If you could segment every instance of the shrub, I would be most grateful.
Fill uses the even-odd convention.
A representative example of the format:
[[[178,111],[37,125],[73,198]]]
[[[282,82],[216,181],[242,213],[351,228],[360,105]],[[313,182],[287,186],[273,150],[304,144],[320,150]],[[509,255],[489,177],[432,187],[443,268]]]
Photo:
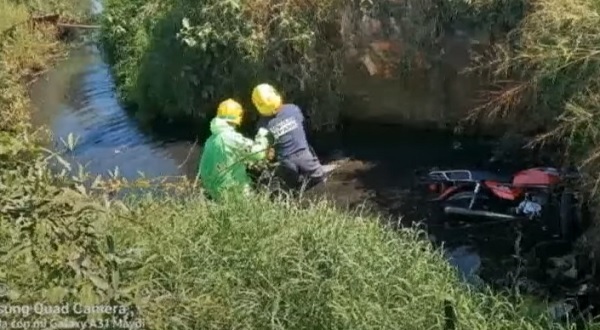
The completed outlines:
[[[249,102],[250,90],[255,83],[266,81],[274,83],[305,110],[314,129],[329,128],[337,123],[343,96],[341,89],[345,59],[349,56],[346,46],[353,48],[367,45],[373,40],[361,40],[366,17],[374,17],[381,22],[382,35],[399,35],[402,40],[402,59],[392,58],[401,63],[406,75],[411,73],[411,63],[426,56],[426,62],[435,62],[440,55],[439,38],[456,23],[492,28],[516,25],[524,11],[523,1],[488,0],[439,2],[433,1],[380,1],[328,0],[318,1],[284,0],[183,1],[161,0],[144,1],[130,0],[109,0],[106,4],[102,35],[107,54],[114,67],[122,97],[137,108],[141,118],[163,116],[171,119],[182,117],[204,118],[213,114],[216,104],[224,98],[233,97]]]
[[[560,141],[571,155],[587,164],[596,166],[598,151],[598,115],[600,84],[600,58],[597,44],[599,40],[600,24],[599,2],[595,0],[578,0],[574,1],[552,0],[540,0],[533,3],[528,14],[523,21],[510,35],[507,43],[498,46],[492,56],[480,58],[480,66],[492,69],[493,78],[500,83],[501,88],[493,92],[485,104],[477,110],[491,115],[510,115],[521,119],[525,116],[531,121],[538,124],[534,127],[545,130],[534,142]]]
[[[144,2],[124,0],[112,0],[106,2],[103,38],[108,56],[113,64],[122,92],[126,99],[138,105],[140,113],[152,116],[159,114],[168,117],[190,116],[201,117],[212,114],[217,103],[228,96],[247,101],[253,85],[264,81],[273,82],[292,99],[303,106],[317,128],[335,121],[337,114],[337,81],[340,77],[340,49],[333,43],[337,30],[334,24],[341,1],[333,0],[312,2],[283,0],[259,1],[157,1]],[[316,112],[316,104],[329,110]]]

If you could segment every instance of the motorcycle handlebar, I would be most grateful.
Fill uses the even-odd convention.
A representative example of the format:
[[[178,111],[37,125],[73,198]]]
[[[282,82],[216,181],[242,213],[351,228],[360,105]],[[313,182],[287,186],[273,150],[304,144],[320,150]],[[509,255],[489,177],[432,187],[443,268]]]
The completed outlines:
[[[570,165],[572,166],[567,166],[561,169],[560,174],[563,179],[577,179],[581,178],[582,174],[581,173],[577,167]]]

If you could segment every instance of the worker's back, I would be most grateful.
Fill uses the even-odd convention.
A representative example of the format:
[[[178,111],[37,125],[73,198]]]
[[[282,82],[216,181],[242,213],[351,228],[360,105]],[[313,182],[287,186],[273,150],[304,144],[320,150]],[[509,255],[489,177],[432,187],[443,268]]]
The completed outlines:
[[[268,129],[274,137],[274,147],[279,158],[285,158],[301,150],[308,150],[309,146],[307,140],[303,125],[304,123],[304,118],[300,109],[295,104],[284,104],[273,117],[263,117],[259,122],[259,127],[263,127]]]
[[[205,143],[200,162],[198,171],[202,186],[205,189],[209,196],[216,199],[219,198],[224,190],[245,189],[250,183],[250,179],[247,174],[245,164],[236,151],[232,143],[238,134],[227,122],[216,117],[211,123],[211,135]]]

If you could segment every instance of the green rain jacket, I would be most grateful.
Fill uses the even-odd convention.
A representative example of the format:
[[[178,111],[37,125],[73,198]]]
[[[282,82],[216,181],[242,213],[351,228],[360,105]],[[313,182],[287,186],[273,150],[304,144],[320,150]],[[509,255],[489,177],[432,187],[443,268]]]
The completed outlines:
[[[210,124],[210,129],[212,134],[205,143],[200,162],[198,174],[202,185],[206,192],[211,198],[218,199],[222,196],[222,192],[226,190],[228,191],[237,190],[241,193],[244,193],[250,189],[251,180],[247,173],[246,168],[247,163],[261,160],[265,158],[267,148],[269,143],[267,138],[258,134],[255,140],[249,139],[238,132],[226,120],[219,118],[214,118]]]

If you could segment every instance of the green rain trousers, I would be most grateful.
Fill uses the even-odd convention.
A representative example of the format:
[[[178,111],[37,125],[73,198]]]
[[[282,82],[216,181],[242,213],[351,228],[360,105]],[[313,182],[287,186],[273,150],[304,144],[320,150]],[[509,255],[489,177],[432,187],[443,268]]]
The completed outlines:
[[[249,162],[259,161],[265,158],[268,145],[268,139],[258,134],[254,141],[245,137],[234,129],[235,128],[222,118],[214,118],[210,125],[211,135],[205,143],[199,166],[198,176],[204,189],[208,196],[214,199],[220,199],[224,191],[239,193],[246,193],[250,191],[251,180],[247,173],[246,167]]]

